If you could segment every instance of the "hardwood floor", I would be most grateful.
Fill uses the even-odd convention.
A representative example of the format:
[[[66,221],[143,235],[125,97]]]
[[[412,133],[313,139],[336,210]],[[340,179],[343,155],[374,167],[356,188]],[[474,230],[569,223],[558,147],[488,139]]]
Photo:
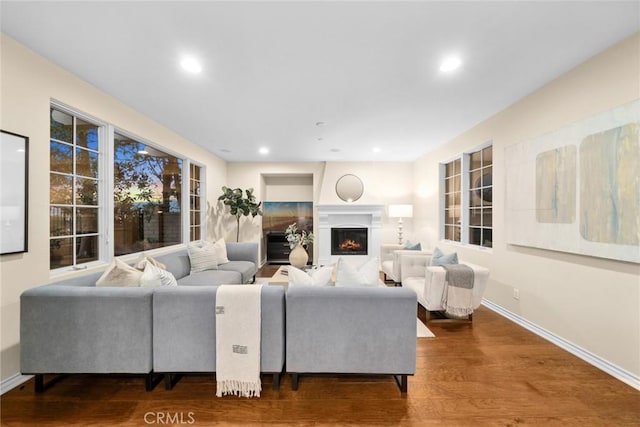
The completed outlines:
[[[562,426],[640,426],[640,392],[628,386],[482,306],[474,315],[473,325],[465,323],[432,323],[428,325],[437,338],[418,338],[416,375],[409,378],[408,394],[402,396],[392,377],[342,376],[302,376],[298,392],[291,391],[291,379],[285,374],[279,391],[271,390],[271,376],[263,376],[262,398],[244,399],[233,397],[216,398],[214,376],[186,376],[171,391],[166,391],[161,383],[153,392],[145,392],[143,378],[134,376],[69,376],[41,395],[33,393],[33,380],[3,395],[0,400],[2,426],[30,425],[35,426],[67,425],[100,426],[191,425],[387,425],[504,426],[527,425]],[[260,276],[271,276],[270,267],[262,270]]]

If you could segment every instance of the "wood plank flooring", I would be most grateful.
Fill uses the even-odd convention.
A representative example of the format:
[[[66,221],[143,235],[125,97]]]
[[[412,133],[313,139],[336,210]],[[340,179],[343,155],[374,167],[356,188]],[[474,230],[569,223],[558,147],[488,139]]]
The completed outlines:
[[[408,394],[401,395],[392,377],[341,376],[302,376],[298,392],[291,391],[291,379],[285,374],[279,391],[271,390],[271,376],[263,376],[263,396],[257,400],[232,397],[216,398],[214,376],[186,376],[170,391],[166,391],[161,383],[153,392],[145,392],[143,378],[134,376],[72,376],[63,380],[43,394],[34,394],[32,380],[2,396],[0,400],[0,418],[2,426],[48,426],[67,425],[100,426],[191,425],[347,425],[370,426],[386,425],[415,426],[435,425],[454,426],[505,426],[528,425],[557,426],[640,426],[640,392],[628,386],[482,306],[474,315],[473,325],[465,323],[428,323],[436,338],[418,338],[416,375],[409,378]],[[264,277],[273,274],[269,266],[258,275]]]

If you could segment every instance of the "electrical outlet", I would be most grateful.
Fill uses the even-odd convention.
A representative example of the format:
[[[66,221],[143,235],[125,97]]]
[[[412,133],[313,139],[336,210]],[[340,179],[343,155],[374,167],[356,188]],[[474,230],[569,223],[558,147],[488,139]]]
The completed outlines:
[[[513,298],[517,300],[521,299],[520,298],[520,293],[518,288],[514,288],[513,291]]]

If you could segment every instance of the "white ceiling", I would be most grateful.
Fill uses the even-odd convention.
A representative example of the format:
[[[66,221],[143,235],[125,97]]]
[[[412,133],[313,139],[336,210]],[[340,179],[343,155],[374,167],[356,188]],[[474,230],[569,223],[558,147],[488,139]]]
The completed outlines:
[[[602,50],[640,29],[640,2],[417,2],[234,2],[15,2],[1,1],[1,31],[162,124],[229,161],[410,161],[499,111]],[[200,75],[188,75],[178,66],[182,54],[197,55],[204,65]],[[451,52],[460,54],[463,66],[447,76],[439,71],[439,61]],[[257,154],[260,146],[270,147],[270,155]]]

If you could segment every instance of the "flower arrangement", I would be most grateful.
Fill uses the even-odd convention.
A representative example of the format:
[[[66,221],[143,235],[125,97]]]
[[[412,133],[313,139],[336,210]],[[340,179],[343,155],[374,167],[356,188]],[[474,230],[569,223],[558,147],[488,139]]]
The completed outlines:
[[[294,224],[289,225],[285,231],[285,236],[292,250],[298,244],[305,246],[313,242],[314,236],[312,232],[308,232],[305,230],[299,231],[297,227],[297,223],[292,223]]]

